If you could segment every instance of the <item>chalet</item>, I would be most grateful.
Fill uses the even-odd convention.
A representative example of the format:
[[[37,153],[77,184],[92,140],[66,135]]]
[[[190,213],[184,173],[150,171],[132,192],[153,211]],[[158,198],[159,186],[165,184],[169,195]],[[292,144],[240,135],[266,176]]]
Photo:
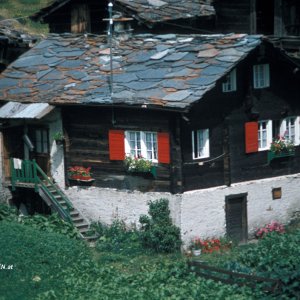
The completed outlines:
[[[214,24],[215,10],[211,4],[212,0],[199,0],[195,1],[191,0],[184,1],[158,0],[149,0],[145,1],[137,0],[130,1],[124,0],[113,1],[115,22],[114,27],[114,32],[121,32],[134,30],[136,33],[153,32],[157,33],[170,32],[184,32],[188,33],[196,31],[203,26],[210,27]],[[63,33],[67,32],[78,33],[92,33],[103,34],[107,29],[107,19],[108,14],[107,7],[108,2],[103,2],[95,0],[81,1],[83,0],[54,0],[47,6],[42,9],[31,17],[32,20],[49,24],[50,33]]]
[[[200,35],[151,34],[135,35],[130,39],[109,44],[105,36],[93,35],[53,34],[11,64],[0,76],[0,101],[6,103],[0,110],[1,125],[2,179],[4,188],[15,193],[21,188],[35,190],[53,200],[55,192],[64,201],[74,206],[88,219],[110,222],[116,217],[123,219],[129,224],[138,220],[139,216],[147,211],[147,201],[164,197],[169,199],[174,221],[181,227],[183,240],[187,241],[195,235],[212,236],[229,235],[243,242],[257,227],[274,219],[286,223],[300,208],[300,140],[299,69],[284,53],[259,35],[236,34]],[[290,147],[281,151],[270,151],[271,141],[279,135],[284,136]],[[152,167],[134,168],[133,164],[142,158]],[[87,180],[72,177],[77,168],[88,175]],[[63,133],[64,143],[59,145],[56,135]],[[129,168],[123,164],[131,156],[133,161]],[[57,183],[48,188],[49,176]]]
[[[299,64],[300,60],[300,2],[296,0],[224,0],[170,1],[150,0],[146,1],[138,0],[131,1],[123,0],[114,1],[114,30],[116,34],[127,36],[130,32],[139,33],[149,32],[154,34],[171,33],[232,33],[263,34],[268,36],[275,46],[284,49],[290,54],[291,58]],[[87,32],[101,34],[107,30],[107,3],[93,0],[86,1],[76,0],[55,0],[31,17],[35,21],[39,21],[49,24],[50,32],[55,33],[62,33],[66,32],[79,33]]]

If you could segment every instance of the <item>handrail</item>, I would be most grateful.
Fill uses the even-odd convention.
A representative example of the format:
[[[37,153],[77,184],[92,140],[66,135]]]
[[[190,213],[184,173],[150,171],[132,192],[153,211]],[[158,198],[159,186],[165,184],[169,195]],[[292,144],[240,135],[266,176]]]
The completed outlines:
[[[49,191],[45,184],[41,183],[41,188],[47,195],[56,206],[57,209],[62,216],[65,220],[71,222],[72,224],[72,220],[68,212],[64,209],[60,203],[56,201],[55,197],[53,197],[52,193]]]
[[[34,183],[35,187],[35,191],[38,192],[39,186],[43,188],[44,192],[46,192],[48,196],[52,202],[62,213],[70,222],[71,218],[69,213],[73,208],[73,206],[69,199],[66,197],[59,187],[56,186],[52,181],[44,172],[39,166],[34,159],[32,160],[22,160],[22,163],[19,169],[16,169],[14,165],[14,161],[11,157],[10,161],[11,173],[12,190],[14,191],[16,186],[16,182]],[[65,202],[67,209],[64,209],[60,203],[56,199],[51,192],[45,182],[49,184],[61,197]],[[40,175],[43,179],[43,180],[38,176]]]
[[[43,177],[56,191],[63,199],[65,201],[68,208],[68,209],[72,209],[73,207],[72,203],[70,201],[55,184],[50,179],[43,171],[38,165],[35,161],[35,160],[32,161],[35,163],[36,169]],[[45,185],[44,184],[37,175],[38,181],[42,184],[48,189],[49,188]]]

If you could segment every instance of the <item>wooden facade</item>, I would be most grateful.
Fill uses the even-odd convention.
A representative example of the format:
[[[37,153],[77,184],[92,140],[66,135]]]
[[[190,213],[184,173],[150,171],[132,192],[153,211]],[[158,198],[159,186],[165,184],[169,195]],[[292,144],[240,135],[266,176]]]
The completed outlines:
[[[215,7],[217,16],[216,31],[227,32],[238,32],[254,34],[260,34],[280,36],[300,36],[300,22],[299,18],[300,14],[300,5],[299,1],[291,0],[217,0],[214,5]]]
[[[171,178],[171,164],[163,163],[158,163],[157,168],[157,176],[155,179],[151,178],[133,177],[125,171],[123,160],[110,160],[109,149],[109,131],[113,129],[137,131],[167,132],[173,134],[171,127],[172,117],[169,113],[164,112],[138,111],[135,109],[88,107],[67,107],[63,109],[63,117],[64,129],[67,139],[65,152],[66,164],[67,167],[78,165],[92,168],[92,176],[96,180],[95,185],[103,187],[136,189],[140,189],[146,191],[168,191],[174,187]]]
[[[50,33],[63,33],[67,32],[78,33],[90,32],[94,33],[103,34],[107,29],[107,22],[103,22],[103,19],[107,17],[108,14],[106,5],[98,1],[94,0],[85,1],[75,0],[61,7],[59,7],[55,10],[53,12],[51,11],[44,16],[44,23],[49,23],[49,29]]]
[[[250,121],[271,120],[275,123],[287,116],[300,116],[300,106],[297,102],[299,95],[299,75],[287,61],[279,60],[275,52],[267,48],[263,51],[258,50],[243,61],[237,67],[237,91],[228,93],[222,93],[222,81],[218,82],[215,88],[200,101],[193,106],[189,113],[185,113],[124,108],[120,107],[63,107],[63,120],[65,133],[67,140],[65,151],[67,168],[76,165],[91,167],[96,186],[124,189],[139,189],[145,191],[170,191],[174,193],[217,186],[228,185],[239,182],[267,178],[300,172],[300,154],[297,146],[295,156],[268,162],[267,157],[268,150],[254,153],[246,153],[245,138],[245,124]],[[162,132],[168,132],[170,136],[170,144],[171,160],[170,164],[158,163],[157,170],[157,178],[135,180],[125,171],[123,160],[109,160],[109,140],[108,135],[110,129]],[[209,129],[210,154],[208,158],[202,159],[192,159],[192,144],[191,131],[205,128]],[[252,71],[253,65],[262,62],[269,63],[271,72],[271,86],[264,89],[253,89],[252,80]]]

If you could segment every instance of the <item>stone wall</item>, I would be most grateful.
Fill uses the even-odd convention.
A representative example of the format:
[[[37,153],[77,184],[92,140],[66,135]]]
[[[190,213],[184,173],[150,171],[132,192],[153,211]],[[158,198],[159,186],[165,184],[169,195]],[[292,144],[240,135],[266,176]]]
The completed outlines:
[[[117,190],[92,187],[72,187],[64,190],[73,203],[75,207],[79,209],[85,217],[91,221],[100,221],[109,224],[116,218],[123,220],[129,225],[135,224],[138,226],[139,215],[147,214],[148,208],[147,201],[162,198],[167,198],[170,204],[171,216],[175,224],[181,228],[181,232],[182,238],[186,245],[194,236],[207,237],[217,237],[224,236],[226,232],[225,209],[225,196],[247,193],[247,209],[248,227],[249,237],[253,234],[256,228],[274,220],[284,223],[288,223],[295,213],[300,210],[300,174],[255,181],[251,181],[232,185],[231,187],[223,186],[214,188],[192,191],[181,194],[173,195],[169,193],[143,193],[135,191]],[[273,200],[272,195],[272,188],[282,188],[282,195],[281,199]]]

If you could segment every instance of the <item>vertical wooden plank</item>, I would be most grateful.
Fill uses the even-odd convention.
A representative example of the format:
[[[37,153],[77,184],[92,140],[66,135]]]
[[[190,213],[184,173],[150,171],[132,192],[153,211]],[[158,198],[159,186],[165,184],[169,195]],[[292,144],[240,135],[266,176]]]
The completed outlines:
[[[284,34],[284,25],[282,5],[282,0],[274,0],[274,35],[279,36],[283,36]]]
[[[256,34],[257,30],[257,23],[256,18],[257,20],[256,9],[256,0],[250,0],[250,34]]]
[[[72,6],[71,13],[71,32],[74,33],[82,33],[89,32],[91,31],[91,27],[90,12],[88,4],[75,4]]]

